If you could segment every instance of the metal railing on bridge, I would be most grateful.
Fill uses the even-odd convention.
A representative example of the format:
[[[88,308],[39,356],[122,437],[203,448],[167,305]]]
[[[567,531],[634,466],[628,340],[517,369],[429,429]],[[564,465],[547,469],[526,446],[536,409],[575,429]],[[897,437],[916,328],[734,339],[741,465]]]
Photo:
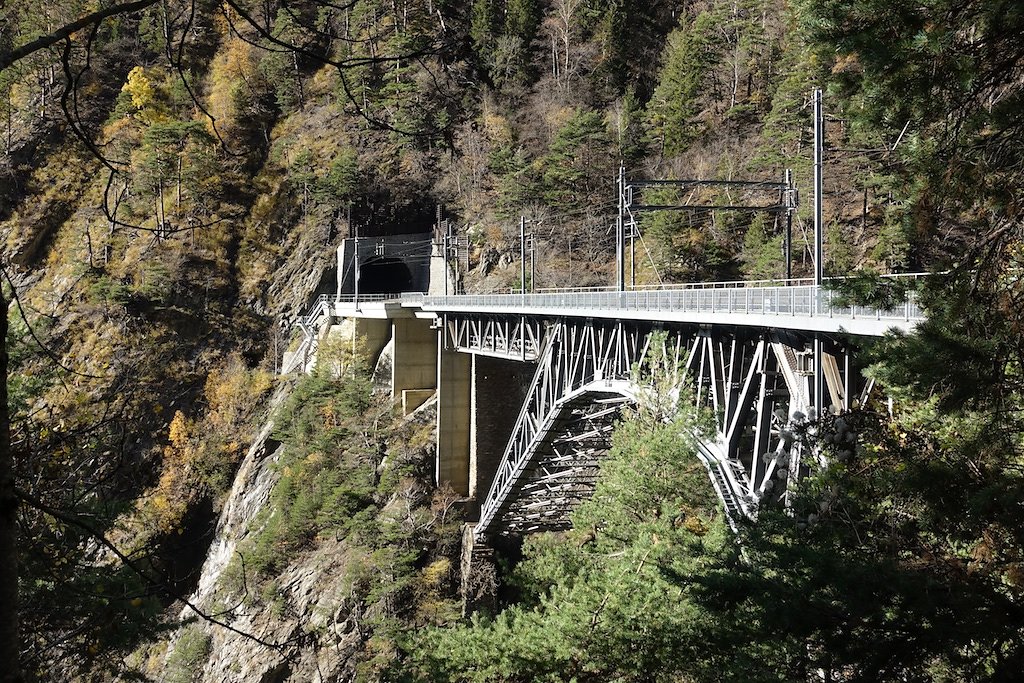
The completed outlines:
[[[834,290],[807,285],[773,286],[635,290],[621,292],[609,291],[555,291],[532,294],[496,294],[441,296],[428,296],[420,294],[402,294],[403,304],[443,309],[473,310],[488,309],[572,311],[595,310],[649,312],[677,312],[705,314],[736,314],[802,317],[825,317],[901,321],[918,321],[924,317],[913,292],[908,293],[906,301],[897,307],[884,310],[872,307],[848,304],[846,296]]]
[[[646,284],[626,287],[627,291],[717,289],[805,286],[813,286],[814,278],[781,278],[754,280],[708,281],[681,283],[664,283]],[[616,292],[615,286],[537,288],[533,293],[586,292]],[[927,277],[930,273],[917,272],[913,273],[886,274],[877,276],[883,280],[898,281],[917,281]],[[850,277],[836,276],[825,278],[825,283],[837,283],[853,279]],[[520,293],[519,289],[510,289],[507,293],[515,294]]]
[[[526,310],[571,312],[584,311],[718,314],[868,320],[915,323],[925,318],[914,291],[909,289],[905,302],[895,307],[886,309],[850,304],[846,295],[831,287],[816,287],[809,278],[784,280],[748,280],[652,285],[620,292],[607,287],[559,288],[541,289],[534,293],[504,293],[433,296],[419,292],[351,295],[320,295],[299,323],[308,334],[328,312],[331,304],[351,305],[357,308],[359,304],[400,303],[405,306],[464,311],[487,310],[518,312]],[[918,280],[927,274],[914,273],[882,276],[894,280]],[[829,278],[833,283],[846,278]]]

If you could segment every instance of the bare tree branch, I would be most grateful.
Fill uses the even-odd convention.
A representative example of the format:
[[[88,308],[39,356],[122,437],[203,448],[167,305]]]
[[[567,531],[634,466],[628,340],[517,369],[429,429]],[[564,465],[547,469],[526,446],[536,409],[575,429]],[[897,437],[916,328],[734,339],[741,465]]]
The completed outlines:
[[[104,9],[93,12],[54,31],[4,53],[0,53],[0,71],[9,67],[19,60],[40,50],[48,48],[69,38],[80,30],[103,21],[107,18],[118,15],[140,11],[156,4],[160,0],[137,0],[133,2],[113,5]]]
[[[85,132],[80,125],[81,121],[78,108],[78,88],[81,77],[90,68],[91,58],[91,46],[98,32],[99,24],[95,24],[92,29],[89,36],[86,51],[86,63],[77,74],[73,73],[71,62],[72,41],[69,37],[65,39],[61,57],[61,63],[65,78],[66,86],[63,91],[60,101],[60,105],[65,117],[73,133],[101,163],[112,171],[116,170],[113,163],[125,164],[124,163],[110,160],[100,151],[93,141]],[[69,98],[72,98],[72,107],[69,109]]]
[[[77,516],[51,506],[19,488],[15,487],[15,494],[23,503],[44,513],[65,524],[79,529],[85,532],[113,554],[123,564],[152,586],[160,590],[174,600],[182,603],[203,620],[223,628],[247,639],[269,648],[279,651],[288,646],[292,641],[277,642],[269,641],[251,633],[241,630],[205,611],[186,597],[180,594],[171,587],[169,582],[155,578],[135,561],[122,551],[101,532],[90,524]]]
[[[71,374],[87,378],[96,379],[103,379],[103,377],[77,371],[64,364],[51,349],[40,340],[36,334],[34,329],[26,314],[17,291],[13,280],[8,273],[6,269],[0,266],[0,273],[5,280],[9,283],[11,290],[11,296],[18,308],[20,315],[25,323],[30,335],[37,345],[50,359],[54,363],[63,370]],[[67,388],[66,382],[60,377],[62,384]],[[6,309],[2,312],[6,315]]]

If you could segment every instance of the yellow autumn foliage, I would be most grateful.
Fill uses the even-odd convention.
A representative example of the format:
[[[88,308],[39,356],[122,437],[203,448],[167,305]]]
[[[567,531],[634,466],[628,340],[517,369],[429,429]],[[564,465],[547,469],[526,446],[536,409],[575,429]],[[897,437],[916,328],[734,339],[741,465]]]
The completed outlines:
[[[207,104],[207,109],[216,121],[221,133],[229,137],[234,134],[235,129],[240,125],[244,113],[238,110],[238,101],[235,95],[236,89],[260,77],[257,71],[257,63],[252,53],[254,48],[239,37],[232,35],[225,43],[211,64],[209,78],[212,85]]]
[[[141,110],[152,103],[155,97],[155,92],[150,79],[146,76],[144,68],[140,66],[136,66],[128,74],[126,83],[122,87],[122,91],[130,93],[132,103],[137,109]]]
[[[168,428],[168,445],[163,448],[163,464],[159,481],[148,497],[143,498],[143,510],[149,518],[154,527],[162,533],[169,533],[178,530],[191,500],[190,476],[194,459],[196,454],[190,442],[194,428],[180,410],[175,412]]]
[[[224,428],[234,431],[244,426],[259,398],[272,387],[273,379],[272,374],[260,369],[249,370],[238,356],[233,356],[224,365],[214,369],[208,375],[204,390],[204,397],[208,404],[208,419],[215,427]]]
[[[485,108],[483,115],[482,113],[483,128],[488,139],[496,144],[506,144],[512,140],[512,130],[506,118],[496,113],[490,108]]]
[[[422,570],[421,577],[424,586],[434,589],[438,588],[451,572],[451,562],[447,557],[443,557],[430,564]]]
[[[136,66],[129,72],[126,82],[122,87],[122,91],[130,95],[132,104],[138,111],[138,118],[149,125],[167,119],[166,115],[158,98],[157,90],[152,81],[147,75],[144,68],[140,66]]]
[[[169,434],[168,436],[171,446],[165,450],[165,454],[170,450],[183,448],[190,436],[190,430],[186,418],[180,410],[176,411],[169,426]]]

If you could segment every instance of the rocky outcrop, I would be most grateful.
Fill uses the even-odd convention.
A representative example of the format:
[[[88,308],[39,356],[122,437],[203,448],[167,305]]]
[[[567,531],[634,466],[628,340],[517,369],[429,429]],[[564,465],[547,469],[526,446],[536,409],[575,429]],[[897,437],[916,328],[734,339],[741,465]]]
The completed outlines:
[[[273,425],[268,421],[243,459],[220,517],[192,602],[219,623],[200,618],[188,607],[179,614],[182,626],[170,637],[153,674],[160,681],[264,683],[355,680],[357,667],[368,661],[368,643],[384,613],[393,615],[403,607],[368,597],[367,571],[376,572],[373,546],[329,531],[321,534],[276,565],[271,578],[243,562],[243,552],[252,564],[254,544],[278,500],[271,496],[287,458],[283,446],[272,439]],[[430,487],[406,476],[392,495],[378,499],[377,519],[385,526],[414,519],[419,531],[444,523],[451,505],[432,501]],[[425,590],[444,591],[445,576],[455,576],[447,559],[439,558],[436,549],[423,554],[424,571],[434,578],[422,580]],[[436,403],[432,400],[404,419],[401,424],[411,429],[434,424]],[[396,462],[388,454],[377,465],[378,477]],[[432,605],[440,605],[440,592]]]
[[[201,571],[197,589],[191,597],[193,604],[205,605],[209,603],[224,570],[235,555],[238,544],[248,532],[249,523],[266,504],[277,477],[272,465],[280,445],[270,437],[274,422],[268,421],[247,453],[238,471],[217,525],[216,535],[210,547]],[[190,616],[187,609],[183,614],[183,618]]]
[[[257,636],[261,642],[236,632],[217,627],[206,627],[210,637],[210,656],[196,679],[210,683],[233,681],[280,683],[287,681],[346,681],[354,678],[354,655],[363,648],[364,635],[354,601],[350,599],[349,558],[343,542],[327,540],[313,552],[298,559],[278,576],[272,594],[263,594],[271,608],[244,602],[230,611],[231,626],[239,631]]]

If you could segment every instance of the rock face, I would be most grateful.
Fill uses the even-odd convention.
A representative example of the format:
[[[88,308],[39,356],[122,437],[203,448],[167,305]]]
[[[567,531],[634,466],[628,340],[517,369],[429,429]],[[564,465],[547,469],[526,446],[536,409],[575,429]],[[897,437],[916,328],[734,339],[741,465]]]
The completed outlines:
[[[235,553],[239,541],[246,534],[249,523],[260,509],[266,505],[276,477],[272,468],[268,466],[274,461],[279,444],[269,438],[274,424],[268,421],[247,453],[237,473],[231,490],[218,522],[215,538],[208,551],[207,557],[202,568],[197,590],[191,597],[194,604],[205,605],[213,594],[218,580]],[[187,619],[190,610],[186,609],[182,616]]]
[[[227,614],[216,614],[223,611],[216,603],[219,584],[241,541],[251,532],[250,525],[259,512],[265,507],[278,476],[273,466],[281,445],[270,438],[274,422],[267,421],[241,463],[218,521],[216,532],[203,565],[196,591],[189,597],[192,604],[243,631],[250,631],[253,615],[231,609]],[[289,667],[281,668],[267,659],[267,647],[233,632],[203,624],[203,629],[210,645],[210,658],[203,670],[204,680],[217,681],[240,680],[267,681],[285,680],[279,675],[286,675]],[[181,645],[183,629],[172,638],[164,666],[166,678],[177,678],[175,652]],[[248,652],[243,659],[239,644],[250,643],[259,649],[258,653]],[[183,621],[196,616],[191,608],[186,607],[179,615]],[[229,659],[246,663],[244,670],[228,665]],[[191,680],[195,680],[195,672],[190,670]],[[280,393],[275,399],[275,404],[280,402]]]
[[[207,628],[210,639],[210,655],[195,680],[213,683],[232,681],[279,683],[286,681],[345,681],[354,678],[353,655],[363,648],[363,635],[356,616],[352,614],[352,603],[347,599],[346,556],[344,543],[329,541],[279,574],[271,610],[251,608],[243,604],[230,612],[230,625],[240,631],[258,635],[260,642],[223,628]]]
[[[277,564],[270,581],[265,573],[260,581],[252,561],[253,542],[280,504],[274,489],[291,462],[284,445],[273,440],[273,422],[266,422],[240,466],[220,516],[195,592],[189,600],[213,620],[200,618],[187,606],[179,615],[183,625],[166,640],[167,645],[150,671],[161,682],[250,683],[276,683],[307,681],[355,681],[358,666],[367,660],[368,643],[384,610],[393,615],[405,609],[405,604],[383,606],[367,597],[367,567],[377,574],[369,545],[324,532]],[[432,530],[448,516],[456,529],[458,522],[450,513],[455,501],[441,502],[416,478],[404,473],[394,493],[377,499],[373,512],[384,527],[407,524],[424,534],[411,544],[422,559],[423,571],[435,578],[420,584],[437,595],[454,589],[455,572],[435,548],[428,551]],[[425,430],[419,438],[431,438],[437,402],[430,401],[399,422],[404,428]],[[397,443],[395,455],[378,453],[375,477],[384,480],[406,451]],[[278,404],[286,397],[283,389],[274,400]],[[396,591],[394,601],[402,604],[405,598]],[[389,580],[384,578],[384,592],[390,592]],[[442,603],[432,597],[433,610]],[[414,605],[412,614],[423,614]],[[425,460],[432,463],[432,449]]]
[[[249,586],[243,586],[239,597],[224,588],[226,570],[237,555],[239,544],[259,529],[253,525],[268,502],[272,488],[279,478],[275,466],[282,446],[270,437],[274,424],[268,421],[245,456],[221,514],[195,593],[190,601],[231,628],[201,622],[197,625],[207,639],[209,656],[204,663],[195,662],[190,680],[217,683],[231,681],[269,683],[317,680],[350,680],[353,674],[349,656],[362,647],[362,634],[345,591],[345,544],[327,538],[314,552],[300,556],[278,576],[273,595],[265,595],[272,609],[247,601]],[[165,662],[165,678],[177,680],[182,672],[176,669],[174,653],[180,642],[184,628],[173,636]],[[196,616],[189,607],[180,613],[182,621]],[[237,604],[223,605],[223,597],[230,593]]]

